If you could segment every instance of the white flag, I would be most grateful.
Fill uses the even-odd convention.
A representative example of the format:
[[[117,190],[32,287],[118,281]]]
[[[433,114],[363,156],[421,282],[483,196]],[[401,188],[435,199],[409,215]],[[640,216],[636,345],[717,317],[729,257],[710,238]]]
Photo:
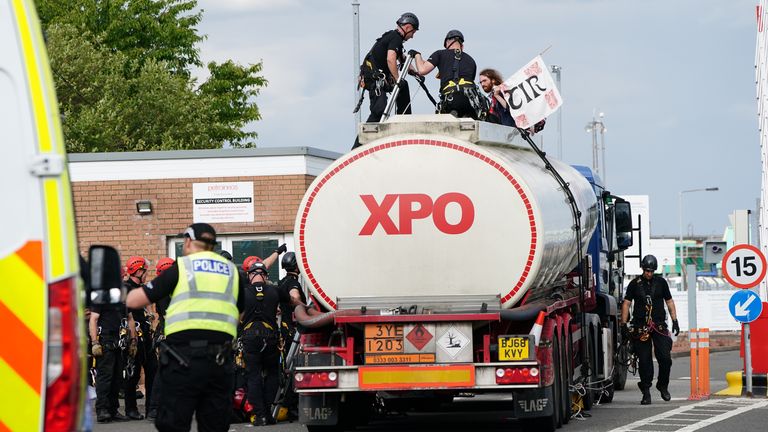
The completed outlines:
[[[562,100],[554,82],[541,56],[537,56],[503,83],[506,88],[505,96],[512,116],[517,127],[525,129],[531,127],[557,110],[562,104]]]

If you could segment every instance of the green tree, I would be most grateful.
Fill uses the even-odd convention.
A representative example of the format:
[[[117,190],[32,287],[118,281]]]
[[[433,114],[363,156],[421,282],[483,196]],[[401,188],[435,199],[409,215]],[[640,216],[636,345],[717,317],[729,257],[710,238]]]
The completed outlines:
[[[45,35],[62,113],[65,138],[69,152],[119,151],[219,148],[228,143],[235,147],[252,147],[257,133],[243,131],[244,125],[261,118],[254,99],[267,82],[261,74],[262,63],[244,66],[229,61],[219,64],[212,62],[207,65],[210,77],[198,87],[191,77],[191,68],[202,66],[196,45],[203,39],[195,28],[203,16],[194,0],[36,0]]]

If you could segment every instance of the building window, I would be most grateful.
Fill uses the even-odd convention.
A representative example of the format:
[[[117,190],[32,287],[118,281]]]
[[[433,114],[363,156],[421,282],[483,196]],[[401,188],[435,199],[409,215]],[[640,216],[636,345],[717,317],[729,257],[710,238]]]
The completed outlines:
[[[246,256],[255,255],[263,259],[270,255],[281,243],[285,241],[283,235],[263,235],[259,236],[249,235],[234,235],[230,236],[224,235],[218,235],[216,245],[214,249],[216,252],[225,250],[231,253],[235,264],[240,268]],[[175,259],[182,255],[183,240],[178,238],[168,238],[168,252],[170,257]],[[279,259],[268,269],[270,281],[278,282],[281,275]]]

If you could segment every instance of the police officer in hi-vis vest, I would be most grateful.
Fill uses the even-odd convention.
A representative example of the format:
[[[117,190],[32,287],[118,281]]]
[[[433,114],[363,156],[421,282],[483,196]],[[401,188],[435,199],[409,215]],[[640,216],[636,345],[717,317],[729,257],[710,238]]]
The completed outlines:
[[[217,234],[209,224],[195,222],[184,231],[183,257],[178,258],[175,264],[141,289],[129,292],[126,302],[129,308],[139,308],[170,295],[171,300],[165,315],[165,339],[160,348],[160,369],[162,393],[155,424],[159,431],[188,431],[195,413],[199,431],[228,431],[234,386],[234,368],[232,352],[232,342],[235,336],[240,313],[243,309],[243,283],[234,264],[213,251]]]

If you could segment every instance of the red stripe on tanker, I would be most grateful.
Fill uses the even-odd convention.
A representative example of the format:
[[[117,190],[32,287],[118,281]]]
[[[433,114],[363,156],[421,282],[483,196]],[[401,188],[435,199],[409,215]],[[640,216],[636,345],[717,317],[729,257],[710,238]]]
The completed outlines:
[[[500,295],[504,307],[513,307],[528,290],[554,283],[576,265],[576,239],[570,210],[565,195],[534,153],[526,148],[514,146],[484,146],[436,135],[431,139],[402,136],[381,139],[342,156],[315,179],[302,200],[295,227],[299,260],[310,283],[310,289],[327,308],[335,309],[339,297],[479,294]],[[551,162],[570,184],[582,214],[582,236],[585,248],[597,222],[597,201],[589,183],[574,169],[558,161]]]

